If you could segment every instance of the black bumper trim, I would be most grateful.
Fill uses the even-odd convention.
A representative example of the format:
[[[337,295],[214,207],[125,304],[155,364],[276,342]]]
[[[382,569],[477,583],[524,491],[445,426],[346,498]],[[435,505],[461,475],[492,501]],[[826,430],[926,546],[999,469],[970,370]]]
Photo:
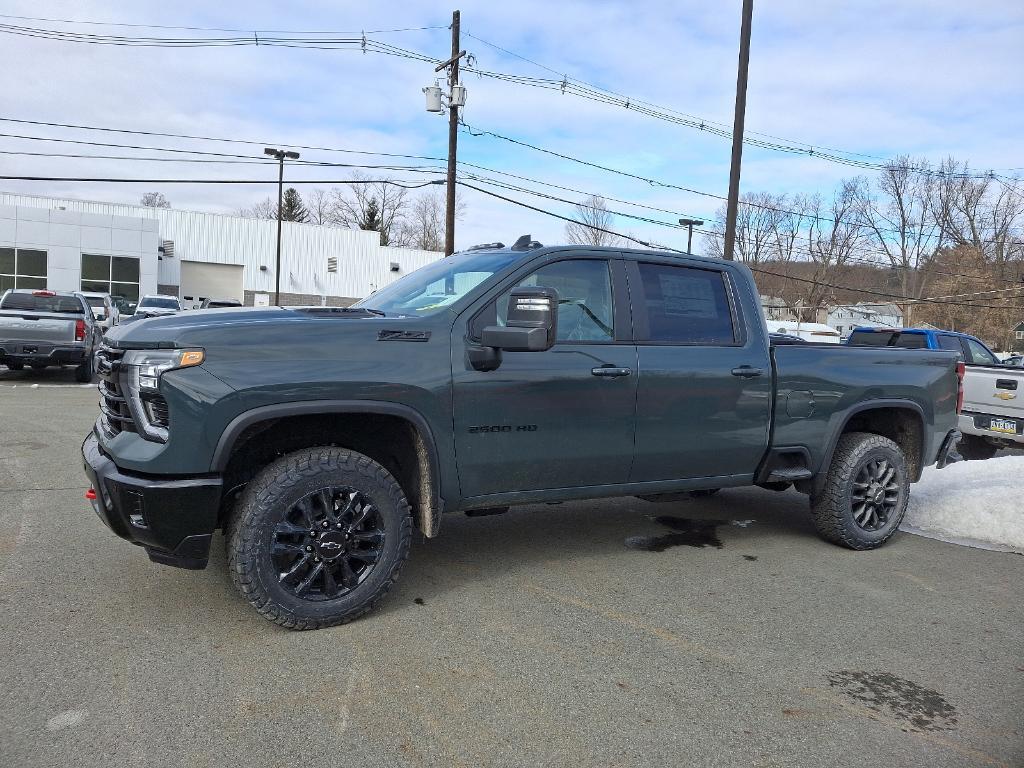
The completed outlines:
[[[85,472],[97,497],[92,503],[95,512],[116,535],[130,542],[144,547],[152,561],[190,569],[200,569],[206,567],[212,534],[216,528],[223,480],[218,476],[175,478],[144,477],[123,472],[101,451],[95,433],[90,433],[82,445]]]

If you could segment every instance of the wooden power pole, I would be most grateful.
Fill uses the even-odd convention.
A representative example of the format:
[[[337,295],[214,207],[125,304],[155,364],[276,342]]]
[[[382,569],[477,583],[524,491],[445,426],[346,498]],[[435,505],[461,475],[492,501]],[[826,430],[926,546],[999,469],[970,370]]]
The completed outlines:
[[[456,184],[458,113],[458,106],[449,104],[449,125],[446,194],[445,237],[445,255],[449,256],[454,252],[455,240]],[[453,11],[451,30],[452,41],[451,56],[449,67],[449,94],[453,93],[452,88],[459,83],[459,62],[461,57],[460,44],[460,10]]]
[[[748,74],[753,0],[743,0],[740,44],[735,105],[735,112],[732,139],[732,151],[729,188],[723,253],[726,260],[734,260],[734,244],[737,215],[744,126],[746,97]]]

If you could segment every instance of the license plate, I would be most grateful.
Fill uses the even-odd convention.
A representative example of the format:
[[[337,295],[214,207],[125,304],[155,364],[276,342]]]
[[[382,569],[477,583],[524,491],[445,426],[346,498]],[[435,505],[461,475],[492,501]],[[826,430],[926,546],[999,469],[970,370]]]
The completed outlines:
[[[1017,422],[1013,420],[996,418],[993,418],[990,423],[989,429],[992,431],[1009,434],[1017,434]]]

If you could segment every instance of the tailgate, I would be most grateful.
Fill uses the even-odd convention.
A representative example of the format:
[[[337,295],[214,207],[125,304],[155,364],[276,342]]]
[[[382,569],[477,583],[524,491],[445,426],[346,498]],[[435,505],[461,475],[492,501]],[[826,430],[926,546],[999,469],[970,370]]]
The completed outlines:
[[[76,319],[81,319],[81,316],[54,313],[20,312],[13,310],[0,311],[0,343],[7,340],[26,341],[42,341],[52,343],[73,343],[75,339],[75,331]]]
[[[964,398],[963,411],[1008,417],[1024,421],[1024,369],[1008,367],[980,366],[967,365],[964,379]]]

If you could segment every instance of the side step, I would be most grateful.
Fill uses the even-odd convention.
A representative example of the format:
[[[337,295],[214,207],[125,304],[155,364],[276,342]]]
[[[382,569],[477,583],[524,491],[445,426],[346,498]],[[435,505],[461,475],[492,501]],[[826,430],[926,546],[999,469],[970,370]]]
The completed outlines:
[[[779,468],[772,471],[766,479],[766,482],[781,482],[792,483],[797,481],[811,479],[813,473],[805,467],[796,467],[794,468]]]

